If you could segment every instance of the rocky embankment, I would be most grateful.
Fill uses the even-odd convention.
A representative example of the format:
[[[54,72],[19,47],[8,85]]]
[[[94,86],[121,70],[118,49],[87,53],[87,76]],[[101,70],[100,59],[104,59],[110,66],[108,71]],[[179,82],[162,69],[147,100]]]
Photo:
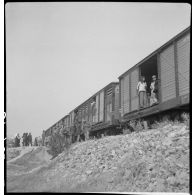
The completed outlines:
[[[174,123],[170,124],[164,124],[155,129],[123,135],[105,137],[97,140],[88,140],[90,141],[75,144],[52,160],[48,167],[40,171],[34,175],[25,176],[23,180],[22,184],[16,183],[24,191],[32,191],[63,192],[67,191],[74,192],[98,192],[107,191],[118,192],[122,191],[129,192],[189,192],[189,128],[183,123]],[[27,184],[28,176],[32,182]],[[36,180],[34,179],[36,175]]]
[[[126,135],[122,135],[106,137],[98,140],[92,140],[74,145],[67,153],[63,153],[56,158],[57,163],[54,169],[57,172],[61,172],[64,179],[69,183],[69,187],[74,191],[111,191],[152,192],[189,192],[189,129],[183,124],[168,124],[159,128],[141,132],[137,132]]]

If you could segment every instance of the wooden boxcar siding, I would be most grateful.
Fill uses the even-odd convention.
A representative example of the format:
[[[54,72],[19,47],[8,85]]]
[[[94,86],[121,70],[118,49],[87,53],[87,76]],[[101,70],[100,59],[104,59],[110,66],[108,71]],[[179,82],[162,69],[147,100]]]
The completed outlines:
[[[64,127],[68,127],[68,118],[67,116],[64,120],[64,124],[63,125]]]
[[[161,83],[161,94],[162,102],[172,99],[176,97],[176,89],[175,72],[175,67],[174,52],[174,48],[173,44],[171,45],[160,53],[160,64],[161,74],[160,72],[161,78],[160,77]]]
[[[98,122],[99,108],[99,95],[100,94],[96,95],[96,103],[95,107],[96,111],[95,116],[95,122]]]
[[[88,105],[85,105],[85,120],[88,121]]]
[[[124,114],[128,113],[129,111],[129,103],[130,105],[129,100],[130,102],[129,93],[129,82],[130,84],[129,79],[129,74],[127,74],[124,78],[124,106],[123,104],[124,110]]]
[[[178,73],[179,91],[179,96],[184,95],[189,93],[189,78],[190,58],[190,35],[189,33],[183,37],[179,40],[178,40],[176,45],[177,51],[177,55]]]
[[[92,121],[94,125],[96,122],[96,115],[95,110],[96,100],[95,103],[91,104],[91,109]]]
[[[74,118],[74,112],[71,112],[70,115],[70,126],[73,126]]]
[[[78,118],[80,122],[82,119],[82,109],[80,108],[78,112]]]
[[[82,109],[82,120],[85,120],[85,116],[86,112],[85,110],[85,106],[83,106]]]
[[[69,116],[66,118],[67,122],[67,127],[70,127],[70,122],[69,124],[70,121],[69,120],[70,116]]]
[[[73,126],[74,122],[74,112],[71,113],[72,117],[71,126]]]
[[[85,116],[84,118],[87,122],[88,120],[88,107],[86,103],[85,106]]]
[[[67,118],[68,120],[67,116],[64,120],[64,122],[63,126],[67,128],[68,126],[68,122]]]
[[[65,117],[64,122],[63,126],[64,124],[64,128],[65,126],[67,129],[68,125],[68,117]]]
[[[124,113],[124,79],[123,77],[120,81],[120,86],[121,94],[120,92],[121,99],[120,97],[121,103],[120,101],[121,109],[121,117],[123,117]]]
[[[100,94],[100,114],[99,119],[100,121],[104,121],[104,92],[103,90]]]
[[[61,130],[63,127],[63,119],[61,119],[58,124],[58,128]]]
[[[81,106],[80,111],[80,121],[82,121],[83,114],[83,110]]]
[[[82,122],[85,118],[85,106],[82,106]]]
[[[88,121],[91,122],[91,106],[90,102],[86,103],[88,104]]]
[[[105,100],[105,121],[107,121],[107,122],[112,120],[112,97],[113,93],[112,92],[112,88],[111,88],[106,91]]]
[[[119,119],[119,84],[115,86],[114,99],[114,117],[115,119]]]
[[[69,116],[69,123],[71,127],[72,121],[72,113],[69,114],[70,118]]]
[[[132,111],[140,109],[139,108],[139,99],[137,93],[137,85],[139,81],[139,71],[138,66],[137,68],[133,70],[130,74],[130,88],[131,92],[130,90],[131,98],[131,106],[130,110]]]

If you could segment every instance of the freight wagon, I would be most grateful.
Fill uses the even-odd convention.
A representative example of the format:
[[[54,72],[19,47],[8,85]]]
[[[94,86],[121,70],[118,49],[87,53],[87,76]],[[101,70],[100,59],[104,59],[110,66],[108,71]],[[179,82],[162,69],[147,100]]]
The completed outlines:
[[[190,60],[190,27],[179,34],[148,56],[127,71],[119,77],[120,89],[120,105],[121,117],[128,121],[134,119],[138,119],[147,116],[155,114],[172,109],[181,108],[189,109],[189,100],[190,96],[189,94],[190,86],[189,88],[190,80],[189,82]],[[137,94],[137,85],[139,80],[141,76],[144,76],[146,80],[147,86],[150,86],[152,75],[156,75],[158,79],[158,104],[153,106],[147,105],[145,109],[139,109],[139,98]]]
[[[109,134],[109,129],[115,129],[116,126],[119,125],[119,83],[117,82],[112,82],[96,93],[79,106],[69,113],[70,119],[70,126],[73,127],[74,125],[74,118],[77,113],[78,115],[78,120],[80,121],[84,121],[82,120],[88,121],[91,125],[91,130],[89,136],[99,136],[103,131],[105,134]]]
[[[46,136],[48,136],[54,133],[55,132],[59,133],[61,129],[65,129],[70,130],[72,135],[74,136],[74,130],[75,124],[74,119],[75,121],[75,116],[78,115],[78,120],[80,121],[84,121],[84,120],[90,123],[91,125],[91,131],[89,132],[89,136],[100,136],[101,133],[104,132],[104,134],[109,134],[109,130],[112,129],[116,129],[116,128],[119,124],[120,117],[119,112],[119,83],[117,82],[112,82],[96,93],[88,99],[83,103],[70,112],[69,115],[67,115],[61,119],[53,125],[48,129],[46,131]]]

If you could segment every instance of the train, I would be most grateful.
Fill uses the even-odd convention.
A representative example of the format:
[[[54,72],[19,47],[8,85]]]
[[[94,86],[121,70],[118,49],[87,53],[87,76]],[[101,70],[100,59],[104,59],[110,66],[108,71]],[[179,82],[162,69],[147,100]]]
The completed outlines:
[[[121,123],[126,123],[130,121],[149,117],[173,110],[183,110],[181,109],[189,110],[190,102],[190,76],[191,52],[191,27],[188,27],[177,35],[136,64],[128,70],[118,77],[118,82],[112,82],[107,85],[74,109],[44,132],[46,136],[52,135],[53,132],[65,129],[74,137],[76,130],[75,131],[76,121],[88,121],[90,124],[89,136],[93,137],[94,136],[99,137],[102,135],[116,134],[121,133]],[[139,109],[139,98],[137,94],[137,84],[142,76],[144,76],[149,87],[153,75],[156,75],[158,82],[158,103],[152,106],[148,105],[143,109]],[[74,142],[73,137],[70,142]]]

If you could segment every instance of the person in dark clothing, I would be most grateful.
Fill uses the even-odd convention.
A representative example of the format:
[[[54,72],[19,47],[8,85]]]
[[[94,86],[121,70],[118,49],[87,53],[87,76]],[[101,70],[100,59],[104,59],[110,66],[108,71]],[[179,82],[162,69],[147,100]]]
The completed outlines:
[[[89,132],[91,128],[91,125],[89,121],[84,120],[82,126],[82,132],[83,132],[85,137],[85,141],[89,139]]]
[[[27,132],[26,135],[26,146],[29,146],[29,136]]]
[[[28,144],[28,137],[26,132],[25,134],[25,146],[29,145]]]
[[[26,140],[25,135],[26,137],[25,133],[23,133],[22,140],[22,145],[25,146],[26,142]]]
[[[34,144],[36,146],[38,146],[37,137],[35,137]]]
[[[32,146],[32,136],[30,132],[28,135],[28,141],[29,143],[28,144]]]
[[[81,121],[78,121],[76,124],[76,128],[77,142],[81,141],[80,140],[81,132],[81,125],[82,125]]]
[[[15,147],[20,147],[20,138],[19,133],[18,133],[15,138]]]

